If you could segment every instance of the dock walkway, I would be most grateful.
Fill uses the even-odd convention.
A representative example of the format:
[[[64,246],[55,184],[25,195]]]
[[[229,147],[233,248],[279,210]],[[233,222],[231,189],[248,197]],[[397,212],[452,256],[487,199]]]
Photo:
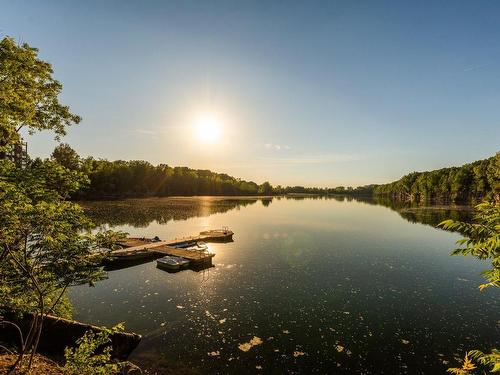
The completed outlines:
[[[124,247],[123,249],[115,250],[111,252],[111,259],[114,261],[125,261],[142,259],[159,257],[167,255],[172,255],[181,257],[187,259],[196,264],[210,262],[215,254],[205,251],[191,250],[180,248],[176,248],[175,246],[182,243],[194,241],[215,242],[225,242],[232,241],[233,232],[225,228],[220,230],[212,230],[201,232],[199,235],[180,238],[172,240],[162,241],[155,241],[151,239],[141,238],[129,238],[118,244]]]

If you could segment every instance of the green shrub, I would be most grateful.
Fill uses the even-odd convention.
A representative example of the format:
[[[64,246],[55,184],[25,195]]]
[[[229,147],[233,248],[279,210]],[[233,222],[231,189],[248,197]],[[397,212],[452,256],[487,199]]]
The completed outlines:
[[[465,238],[458,240],[457,244],[461,246],[453,251],[451,255],[457,255],[472,256],[491,263],[491,268],[482,272],[487,282],[479,286],[480,290],[490,287],[500,288],[500,203],[495,203],[486,202],[476,206],[476,212],[473,223],[462,222],[451,220],[446,220],[438,225],[447,230],[454,230],[460,232]],[[486,354],[478,350],[471,351],[466,354],[461,368],[449,368],[448,372],[458,375],[465,375],[472,374],[476,367],[472,361],[474,360],[481,365],[490,368],[490,372],[500,372],[500,351],[497,349],[492,349],[491,353]]]
[[[68,375],[110,375],[119,373],[124,366],[124,363],[116,361],[111,358],[112,346],[110,345],[111,341],[111,335],[124,329],[121,323],[110,329],[105,328],[97,334],[92,331],[87,331],[77,342],[77,348],[65,348],[65,356],[66,362],[63,368],[63,372]]]

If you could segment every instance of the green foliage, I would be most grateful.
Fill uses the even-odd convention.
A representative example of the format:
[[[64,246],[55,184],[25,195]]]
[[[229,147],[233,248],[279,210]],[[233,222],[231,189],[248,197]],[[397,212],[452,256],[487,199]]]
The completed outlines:
[[[111,337],[114,333],[123,331],[123,324],[119,324],[110,329],[103,328],[103,330],[96,334],[92,331],[87,331],[77,342],[77,348],[65,348],[65,356],[66,362],[63,368],[63,372],[67,375],[113,375],[118,373],[123,368],[124,363],[114,361],[111,357],[112,352]]]
[[[35,165],[28,167],[19,182],[14,180],[18,172],[0,178],[0,228],[3,234],[0,240],[0,249],[5,258],[0,265],[1,277],[4,285],[9,288],[11,296],[23,295],[31,304],[26,304],[26,310],[38,309],[43,302],[45,313],[58,301],[56,297],[52,303],[50,296],[72,285],[93,281],[102,277],[102,272],[97,266],[96,259],[90,256],[96,245],[95,240],[89,231],[92,225],[78,205],[59,199],[69,191],[62,188],[72,189],[73,185],[69,182],[61,184],[53,189],[44,185],[38,177],[42,174],[36,169],[41,168],[43,173],[48,165]],[[70,172],[65,177],[59,176],[62,182],[73,176]],[[56,175],[62,171],[57,171],[51,175]]]
[[[466,353],[462,366],[458,368],[448,368],[447,372],[457,375],[471,375],[475,373],[474,370],[478,370],[478,368],[473,361],[474,361],[484,367],[489,368],[492,373],[496,372],[500,372],[500,351],[494,348],[490,354],[486,354],[478,350],[473,350]],[[482,371],[483,375],[486,372]]]
[[[81,170],[90,177],[90,187],[79,194],[77,198],[105,198],[128,197],[164,196],[179,195],[189,196],[194,195],[257,195],[260,187],[256,183],[237,179],[225,174],[216,173],[206,170],[195,170],[184,167],[172,167],[162,164],[154,166],[144,161],[117,161],[97,160],[89,158],[82,160]]]
[[[67,291],[64,292],[57,303],[55,303],[55,297],[60,295],[60,291],[56,291],[52,297],[48,300],[49,304],[55,305],[54,307],[50,312],[53,316],[61,317],[67,319],[73,319],[73,314],[74,308],[72,304]]]
[[[72,148],[66,143],[62,143],[55,148],[51,156],[52,159],[62,166],[66,168],[71,170],[75,170],[79,169],[80,165],[80,158],[76,151]]]
[[[479,363],[483,365],[491,368],[491,372],[500,372],[500,351],[494,348],[490,354],[486,354],[478,350],[469,351],[469,355]]]
[[[461,246],[452,252],[453,255],[470,255],[482,260],[491,260],[492,268],[483,272],[483,274],[489,283],[481,284],[481,289],[490,286],[500,287],[500,204],[496,203],[483,203],[476,206],[476,212],[473,223],[469,223],[450,220],[446,220],[439,224],[443,229],[457,231],[467,237],[456,242]]]
[[[340,186],[333,188],[321,188],[313,187],[295,186],[291,186],[283,187],[279,186],[273,189],[275,194],[296,194],[325,195],[341,195],[364,196],[370,196],[373,194],[373,190],[376,185],[366,185],[364,186],[359,186],[355,188],[349,186],[349,187]]]
[[[94,227],[93,223],[85,216],[81,206],[63,199],[81,187],[85,178],[80,171],[71,171],[52,161],[36,160],[23,169],[17,169],[8,161],[0,160],[0,251],[0,308],[25,313],[34,313],[33,326],[22,345],[19,360],[22,361],[24,353],[31,352],[30,364],[38,344],[45,315],[52,314],[67,317],[71,316],[71,306],[65,292],[69,286],[87,283],[91,286],[95,282],[104,278],[105,274],[101,266],[103,255],[101,251],[102,245],[112,242],[112,238],[122,236],[110,231],[93,235],[91,231]]]
[[[104,159],[82,158],[69,146],[65,144],[58,145],[52,154],[52,160],[58,164],[89,178],[89,185],[77,192],[72,194],[72,198],[85,199],[120,198],[163,196],[198,196],[202,195],[219,196],[225,195],[232,196],[242,196],[286,194],[311,194],[324,195],[331,194],[372,195],[375,185],[368,185],[355,188],[350,187],[324,188],[310,188],[301,186],[285,187],[280,186],[274,187],[267,181],[259,185],[255,182],[242,180],[228,175],[207,170],[197,170],[184,167],[171,167],[165,164],[155,166],[145,161],[134,160],[130,161],[109,161]]]
[[[482,260],[486,260],[491,261],[491,269],[484,271],[483,274],[488,282],[479,286],[481,290],[488,287],[500,287],[500,204],[486,202],[476,206],[476,212],[473,222],[469,223],[451,220],[446,220],[439,224],[443,229],[458,231],[466,237],[456,242],[461,246],[453,251],[451,255],[457,255],[472,256]],[[491,372],[500,372],[500,351],[494,348],[490,354],[486,354],[480,351],[476,350],[470,352],[465,356],[463,368],[452,368],[447,371],[457,374],[469,374],[476,368],[469,360],[468,356],[477,361],[478,363],[491,368]],[[469,366],[464,366],[467,362]]]
[[[100,231],[95,234],[95,238],[98,248],[102,248],[107,249],[114,250],[118,249],[117,243],[126,239],[128,235],[126,232],[109,230],[103,230],[105,231]]]
[[[19,131],[23,127],[27,127],[30,133],[41,130],[51,130],[55,132],[57,138],[64,135],[66,127],[80,121],[80,117],[71,113],[68,107],[59,103],[58,96],[62,89],[62,85],[52,77],[53,71],[50,64],[39,59],[37,49],[26,44],[18,45],[11,37],[5,37],[0,42],[0,152],[8,151],[12,145],[20,141]]]
[[[91,283],[102,278],[104,274],[99,266],[102,259],[97,250],[111,245],[124,237],[125,233],[109,231],[102,232],[92,235],[93,224],[84,214],[81,206],[62,199],[79,189],[85,179],[81,172],[71,171],[54,162],[37,160],[24,169],[16,169],[10,162],[0,161],[0,228],[2,235],[0,239],[0,278],[3,290],[0,288],[2,303],[26,311],[32,312],[40,307],[42,301],[46,312],[53,312],[53,307],[60,301],[56,296],[61,295],[68,286],[85,283]]]
[[[405,200],[421,200],[436,199],[456,201],[462,201],[472,199],[487,199],[500,196],[500,152],[488,159],[478,161],[458,167],[447,168],[426,172],[413,172],[392,183],[375,186],[374,193],[381,196],[390,196],[394,198]]]
[[[12,38],[7,37],[0,41],[0,275],[0,309],[13,310],[22,313],[34,313],[31,327],[21,343],[19,356],[14,367],[22,364],[24,353],[31,352],[27,368],[29,372],[42,330],[44,318],[47,314],[71,315],[71,306],[65,292],[69,286],[85,283],[91,284],[105,276],[101,266],[101,253],[95,251],[111,236],[110,232],[95,238],[91,233],[93,224],[88,220],[79,206],[65,200],[89,182],[86,174],[79,170],[69,146],[60,146],[54,156],[54,161],[36,159],[23,168],[17,168],[5,158],[6,153],[20,142],[19,130],[26,126],[30,134],[40,130],[53,130],[57,139],[65,134],[66,127],[80,121],[79,117],[71,113],[68,107],[60,104],[57,98],[62,88],[61,84],[53,78],[51,65],[38,59],[38,51],[27,44],[17,45]]]
[[[4,160],[0,160],[0,183],[9,184],[19,192],[25,195],[30,202],[49,201],[54,201],[64,199],[75,193],[88,184],[88,179],[86,175],[80,171],[75,171],[69,170],[60,165],[56,162],[48,160],[34,159],[25,169],[15,168],[14,164]]]
[[[273,188],[270,183],[266,181],[259,187],[258,193],[261,195],[269,195],[273,194]]]

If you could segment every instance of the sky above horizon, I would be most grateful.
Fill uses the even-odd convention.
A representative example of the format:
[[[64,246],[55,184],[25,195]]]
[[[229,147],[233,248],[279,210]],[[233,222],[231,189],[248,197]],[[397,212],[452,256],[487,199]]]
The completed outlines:
[[[139,159],[171,165],[214,170],[260,183],[267,180],[276,185],[333,186],[390,182],[409,172],[459,165],[494,155],[500,148],[500,2],[494,1],[242,1],[0,1],[0,38],[7,35],[40,49],[40,57],[53,65],[55,76],[64,85],[60,100],[83,118],[81,124],[71,127],[64,139],[82,156],[128,160]],[[30,155],[48,157],[56,144],[52,134],[44,133],[28,138]],[[219,137],[194,130],[200,117],[214,117]]]

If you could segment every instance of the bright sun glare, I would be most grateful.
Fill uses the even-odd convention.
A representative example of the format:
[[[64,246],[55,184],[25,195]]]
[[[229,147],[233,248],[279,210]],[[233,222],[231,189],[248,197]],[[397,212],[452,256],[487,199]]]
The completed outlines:
[[[221,134],[221,121],[212,115],[204,115],[199,117],[195,123],[195,133],[198,139],[203,142],[208,143],[213,143],[217,142],[220,138]]]

